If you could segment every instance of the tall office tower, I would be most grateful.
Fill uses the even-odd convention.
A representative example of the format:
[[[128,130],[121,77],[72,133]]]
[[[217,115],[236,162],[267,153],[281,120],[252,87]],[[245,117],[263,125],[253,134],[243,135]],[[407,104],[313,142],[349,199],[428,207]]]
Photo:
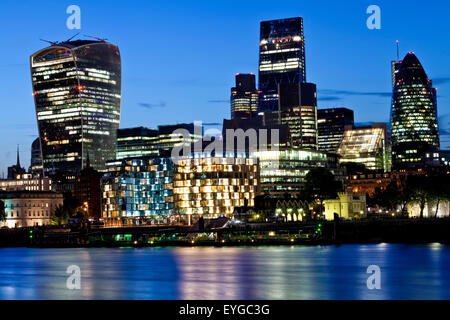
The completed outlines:
[[[116,136],[120,120],[121,96],[121,60],[118,46],[103,41],[77,40],[56,43],[33,54],[30,58],[33,89],[42,151],[44,175],[76,175],[85,167],[88,154],[90,159],[92,167],[98,170],[105,170],[105,161],[116,158]]]
[[[339,160],[340,163],[357,163],[365,165],[366,169],[388,172],[390,171],[386,141],[387,135],[386,123],[378,123],[371,126],[357,127],[348,126],[345,131],[344,136],[337,153],[342,157]]]
[[[259,88],[262,92],[259,103],[259,112],[276,111],[278,107],[278,84],[293,84],[306,82],[305,55],[305,46],[303,32],[303,19],[300,17],[295,18],[267,21],[261,22],[260,31],[259,79]]]
[[[236,86],[231,89],[231,97],[230,101],[231,107],[231,118],[249,119],[253,119],[257,117],[258,111],[258,97],[259,93],[256,88],[255,75],[253,74],[236,74]]]
[[[289,129],[292,145],[292,147],[304,149],[317,150],[318,137],[317,134],[317,102],[316,85],[311,83],[298,83],[294,84],[279,84],[279,103],[278,110],[274,112],[264,112],[264,125],[287,125]]]
[[[432,85],[432,81],[429,80],[421,64],[416,56],[411,52],[406,55],[403,61],[396,63],[398,67],[394,68],[394,81],[391,119],[392,163],[394,168],[399,169],[412,166],[419,164],[426,151],[431,150],[438,150],[440,147],[437,117],[437,105],[436,90]]]
[[[29,171],[29,173],[38,175],[42,176],[43,174],[42,158],[41,153],[40,139],[38,138],[33,141],[31,148],[31,161]]]
[[[117,133],[117,159],[122,159],[138,157],[154,156],[158,156],[159,154],[157,143],[158,143],[158,130],[142,127],[133,128],[119,129]]]
[[[329,109],[318,109],[318,138],[319,150],[332,153],[336,153],[343,139],[346,126],[354,126],[354,111],[346,108],[331,108]]]

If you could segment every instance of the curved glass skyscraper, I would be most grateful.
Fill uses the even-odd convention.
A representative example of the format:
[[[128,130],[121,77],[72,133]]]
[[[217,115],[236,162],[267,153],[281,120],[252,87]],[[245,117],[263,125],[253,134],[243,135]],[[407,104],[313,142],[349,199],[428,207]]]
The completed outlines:
[[[115,159],[116,145],[116,132],[119,127],[121,102],[121,60],[118,46],[102,41],[92,41],[78,40],[54,44],[33,54],[30,61],[34,96],[42,151],[44,173],[48,175],[57,174],[77,174],[85,167],[88,157],[93,168],[100,170],[105,170],[105,161]]]
[[[432,87],[432,82],[428,78],[418,58],[412,53],[408,53],[403,61],[394,64],[393,89],[393,102],[391,115],[392,145],[392,160],[394,168],[401,169],[419,163],[424,154],[427,150],[440,149],[439,135],[437,117],[437,108],[436,89]]]

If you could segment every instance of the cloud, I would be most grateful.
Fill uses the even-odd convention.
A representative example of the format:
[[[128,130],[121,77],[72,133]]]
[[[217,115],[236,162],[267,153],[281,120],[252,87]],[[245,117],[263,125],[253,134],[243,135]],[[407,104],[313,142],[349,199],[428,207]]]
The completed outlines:
[[[210,100],[207,102],[212,103],[228,103],[231,101],[229,100]]]
[[[138,104],[140,106],[144,108],[151,109],[153,108],[164,107],[166,106],[166,103],[162,101],[156,104],[152,103],[144,103],[142,102]]]
[[[341,96],[372,96],[384,98],[388,97],[392,97],[392,92],[371,92],[357,91],[339,90],[326,89],[322,90],[318,90],[320,91],[318,92],[326,95],[331,95],[332,97]]]
[[[323,101],[336,101],[341,100],[341,97],[336,96],[332,96],[320,97],[319,95],[318,100]]]

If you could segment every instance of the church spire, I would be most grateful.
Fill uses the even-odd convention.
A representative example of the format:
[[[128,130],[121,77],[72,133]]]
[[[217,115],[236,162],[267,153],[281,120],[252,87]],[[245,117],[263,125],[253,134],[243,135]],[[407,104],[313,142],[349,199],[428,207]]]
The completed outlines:
[[[17,168],[21,168],[20,163],[20,158],[19,149],[19,145],[17,145],[17,161],[16,166]]]

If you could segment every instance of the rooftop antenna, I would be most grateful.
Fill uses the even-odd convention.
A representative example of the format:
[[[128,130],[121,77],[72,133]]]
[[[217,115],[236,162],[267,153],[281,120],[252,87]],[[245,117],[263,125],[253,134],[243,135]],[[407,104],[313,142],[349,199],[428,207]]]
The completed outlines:
[[[41,41],[46,42],[52,45],[58,45],[59,42],[55,41],[51,41],[43,39],[40,39]]]
[[[74,38],[80,34],[81,33],[78,33],[76,34],[67,40],[65,41],[68,42],[69,42]]]
[[[397,63],[399,60],[399,40],[396,40],[397,50]]]
[[[107,40],[109,40],[105,38],[105,39],[100,38],[92,36],[86,35],[83,36],[87,37],[98,40],[98,41],[105,42]]]

